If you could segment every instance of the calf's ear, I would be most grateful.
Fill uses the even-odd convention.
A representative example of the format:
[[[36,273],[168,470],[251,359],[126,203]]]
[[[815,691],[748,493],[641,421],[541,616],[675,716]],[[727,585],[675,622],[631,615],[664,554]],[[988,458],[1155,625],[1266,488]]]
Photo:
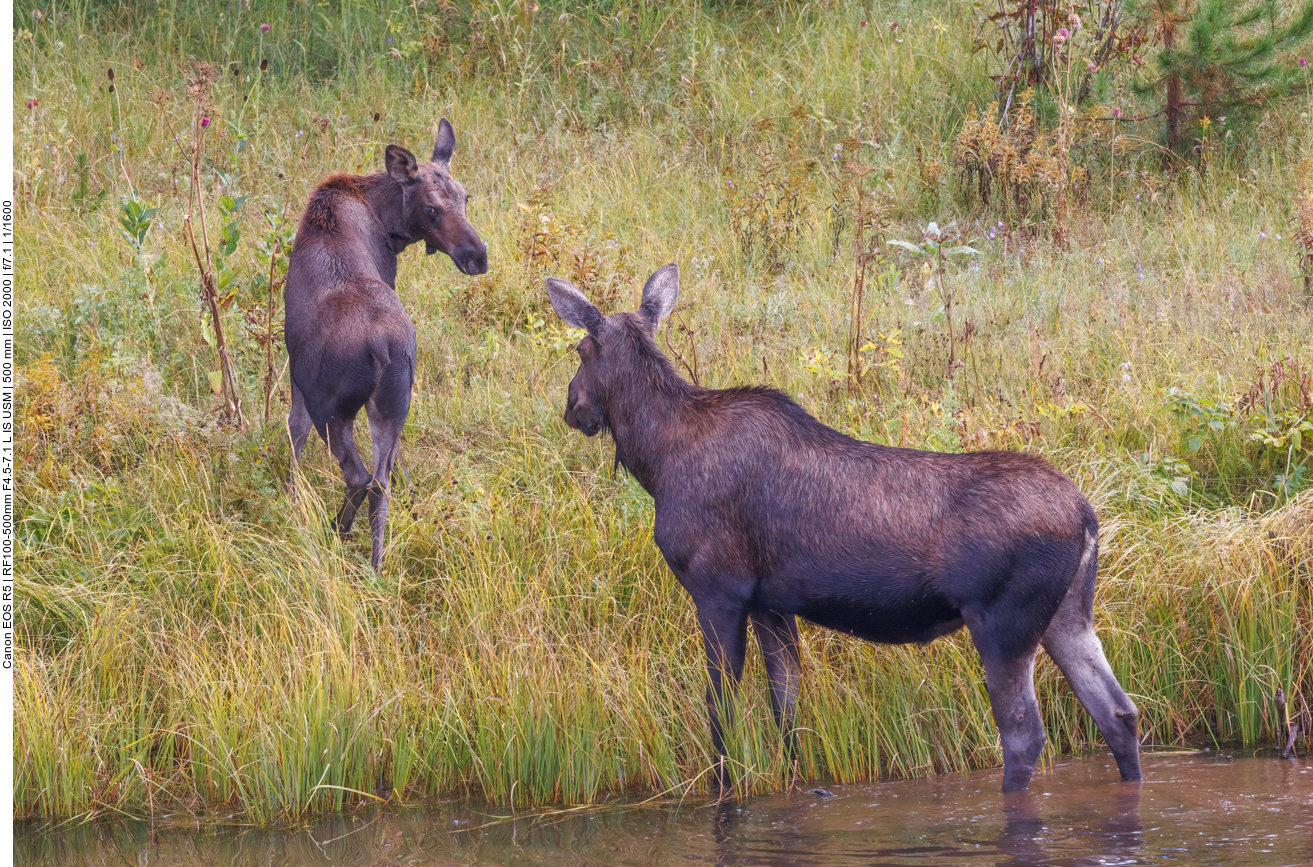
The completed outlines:
[[[554,277],[548,277],[545,282],[550,301],[557,314],[571,327],[584,329],[591,335],[596,336],[605,318],[600,312],[583,294],[577,287],[565,280]]]
[[[654,337],[660,324],[674,308],[678,297],[679,285],[679,273],[677,264],[672,263],[659,269],[651,275],[645,284],[639,313],[648,325]]]
[[[388,173],[394,180],[403,181],[413,180],[417,175],[418,162],[411,152],[405,148],[397,145],[388,145],[385,152],[385,166]]]
[[[451,123],[444,117],[440,122],[438,132],[432,157],[432,161],[449,168],[450,160],[455,148],[455,141],[454,130]]]

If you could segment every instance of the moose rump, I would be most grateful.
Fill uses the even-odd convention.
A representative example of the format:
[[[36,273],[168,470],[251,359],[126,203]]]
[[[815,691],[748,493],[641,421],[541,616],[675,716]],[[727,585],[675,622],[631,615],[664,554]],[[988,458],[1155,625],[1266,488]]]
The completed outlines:
[[[578,349],[582,361],[569,389],[565,421],[588,435],[610,429],[619,459],[655,500],[654,538],[669,567],[694,600],[706,650],[710,683],[707,699],[713,743],[723,757],[725,692],[736,688],[743,670],[748,622],[752,623],[765,660],[774,717],[789,732],[799,684],[798,617],[875,643],[926,643],[966,625],[983,662],[990,700],[1004,750],[1004,789],[1026,788],[1046,739],[1034,692],[1033,667],[1037,648],[1044,645],[1100,728],[1126,780],[1140,779],[1135,706],[1122,691],[1105,658],[1092,624],[1098,529],[1093,509],[1068,478],[1040,458],[1013,452],[947,454],[895,448],[859,441],[823,425],[781,392],[767,388],[705,389],[684,381],[652,341],[657,328],[676,302],[679,273],[673,264],[651,275],[638,312],[603,316],[572,284],[550,277],[546,284],[554,308],[568,324],[588,331]],[[723,787],[729,780],[722,760],[717,780]]]
[[[445,251],[464,274],[487,272],[487,249],[465,216],[467,193],[450,175],[450,159],[455,147],[454,129],[446,119],[441,120],[431,162],[419,163],[411,152],[395,144],[386,147],[384,172],[364,176],[333,174],[313,191],[298,228],[285,285],[285,340],[289,356],[292,398],[288,426],[296,463],[312,428],[326,441],[343,474],[347,494],[334,522],[339,534],[347,535],[367,495],[369,500],[372,567],[380,568],[390,493],[390,479],[410,405],[416,355],[416,333],[395,290],[397,256],[411,244],[424,240],[427,252]],[[363,407],[369,420],[374,463],[372,472],[363,465],[353,438],[354,420]]]

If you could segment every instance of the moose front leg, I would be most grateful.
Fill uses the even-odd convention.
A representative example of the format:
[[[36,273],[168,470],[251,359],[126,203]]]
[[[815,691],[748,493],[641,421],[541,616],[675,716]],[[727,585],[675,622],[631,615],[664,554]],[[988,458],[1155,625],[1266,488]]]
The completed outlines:
[[[793,727],[793,718],[800,680],[799,635],[795,616],[772,611],[753,613],[749,615],[761,649],[768,679],[770,703],[774,718],[782,733],[786,758],[791,768],[796,760],[796,732]]]
[[[732,787],[728,768],[724,732],[733,725],[732,702],[743,672],[746,644],[746,611],[741,605],[723,600],[698,602],[698,617],[704,641],[710,683],[706,695],[712,742],[719,758],[716,773],[716,786],[722,798]]]

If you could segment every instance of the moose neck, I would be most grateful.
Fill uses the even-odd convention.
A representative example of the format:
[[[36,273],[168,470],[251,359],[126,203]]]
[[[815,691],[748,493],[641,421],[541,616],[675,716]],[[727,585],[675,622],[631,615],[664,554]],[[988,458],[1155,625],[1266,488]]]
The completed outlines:
[[[395,289],[395,283],[397,267],[396,260],[398,255],[414,241],[407,232],[403,216],[401,184],[384,171],[360,177],[360,187],[364,199],[379,221],[385,235],[385,249],[375,255],[382,279]]]
[[[616,445],[618,459],[650,495],[657,497],[666,458],[676,452],[684,441],[690,403],[703,389],[683,379],[650,338],[634,329],[626,337],[628,362],[625,366],[624,385],[611,395],[606,408],[607,422]]]

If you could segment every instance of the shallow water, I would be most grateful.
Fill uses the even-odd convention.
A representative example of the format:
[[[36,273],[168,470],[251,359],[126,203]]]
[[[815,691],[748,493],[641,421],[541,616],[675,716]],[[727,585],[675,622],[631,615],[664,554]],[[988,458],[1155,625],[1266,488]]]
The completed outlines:
[[[16,862],[26,865],[178,865],[196,867],[203,865],[429,867],[439,865],[741,865],[745,867],[846,867],[850,865],[1313,865],[1313,762],[1178,754],[1145,757],[1143,785],[1119,783],[1114,763],[1106,756],[1061,761],[1036,777],[1027,793],[1001,795],[999,771],[948,775],[922,780],[853,785],[826,784],[833,798],[805,792],[756,797],[721,808],[703,803],[621,804],[503,820],[476,805],[460,803],[321,819],[306,830],[288,831],[170,824],[106,823],[58,829],[27,822],[16,827]]]

